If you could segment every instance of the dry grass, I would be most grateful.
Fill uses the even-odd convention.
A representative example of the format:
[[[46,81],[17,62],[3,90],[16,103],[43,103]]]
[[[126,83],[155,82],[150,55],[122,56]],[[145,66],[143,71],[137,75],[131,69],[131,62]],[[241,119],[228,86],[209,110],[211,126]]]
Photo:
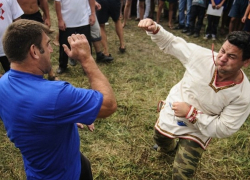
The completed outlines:
[[[184,69],[177,59],[168,55],[163,54],[143,31],[137,28],[137,22],[131,20],[125,28],[124,32],[127,50],[125,54],[118,53],[119,42],[115,32],[114,25],[112,20],[107,28],[110,51],[116,60],[112,63],[108,64],[99,64],[100,68],[110,81],[115,92],[118,104],[118,110],[109,118],[96,120],[95,125],[96,130],[92,133],[86,129],[80,130],[81,142],[81,151],[91,160],[94,179],[99,180],[167,180],[171,179],[171,158],[162,155],[154,151],[152,147],[154,143],[152,138],[153,134],[154,124],[157,117],[156,108],[157,101],[166,97],[171,87],[179,81],[183,75]],[[195,179],[202,180],[245,180],[250,179],[250,157],[249,153],[250,141],[250,124],[248,119],[241,129],[236,134],[229,138],[225,139],[213,139],[206,152],[203,155]],[[19,152],[7,138],[2,123],[0,123],[0,179],[15,180],[21,180],[25,179],[25,175],[21,156]],[[70,67],[67,73],[59,76],[60,80],[65,80],[78,87],[89,88],[88,79],[83,74],[81,67],[78,65],[75,67]],[[212,41],[205,42],[202,38],[196,39],[188,37],[177,31],[171,31],[177,35],[183,37],[188,41],[210,48]],[[56,71],[58,64],[58,48],[54,47],[52,58],[53,67]],[[222,36],[215,44],[215,49],[218,50],[223,41]],[[56,22],[54,18],[53,23],[53,28],[56,29]],[[249,67],[246,72],[249,78],[250,76]],[[167,27],[166,21],[164,21],[162,26]]]

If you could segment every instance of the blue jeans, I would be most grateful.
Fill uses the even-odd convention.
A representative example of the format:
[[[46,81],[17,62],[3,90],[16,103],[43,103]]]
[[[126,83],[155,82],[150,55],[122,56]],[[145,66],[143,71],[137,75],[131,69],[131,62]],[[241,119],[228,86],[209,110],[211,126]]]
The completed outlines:
[[[191,32],[194,32],[199,34],[203,24],[203,20],[206,12],[206,8],[204,7],[202,7],[197,5],[193,5],[191,6],[190,17],[190,21],[189,28]],[[197,21],[195,20],[198,19]]]
[[[186,25],[184,26],[188,27],[190,23],[190,21],[189,23],[190,17],[190,13],[192,2],[192,0],[179,0],[179,24],[182,26]],[[186,18],[185,17],[185,9],[187,13],[186,15]],[[186,20],[186,24],[185,25],[185,20]]]

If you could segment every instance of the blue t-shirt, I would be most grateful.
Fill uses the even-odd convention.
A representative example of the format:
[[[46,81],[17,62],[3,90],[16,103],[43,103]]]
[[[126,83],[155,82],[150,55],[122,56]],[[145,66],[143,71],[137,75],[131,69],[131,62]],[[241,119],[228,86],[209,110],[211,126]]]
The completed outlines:
[[[45,179],[75,180],[79,179],[81,170],[80,153],[80,143],[78,131],[76,124],[77,122],[87,124],[93,123],[99,112],[103,100],[103,96],[100,92],[93,90],[89,90],[81,88],[76,88],[64,81],[50,81],[43,79],[43,77],[13,70],[12,69],[0,78],[0,116],[3,121],[7,134],[10,139],[21,152],[23,157],[25,170],[28,180],[35,179]]]
[[[214,0],[214,3],[217,5],[221,3],[223,1],[221,0]],[[211,0],[209,0],[209,4],[211,4]],[[225,4],[225,3],[224,2],[224,4]]]
[[[205,8],[206,6],[206,0],[193,0],[192,3],[192,5],[200,6]]]

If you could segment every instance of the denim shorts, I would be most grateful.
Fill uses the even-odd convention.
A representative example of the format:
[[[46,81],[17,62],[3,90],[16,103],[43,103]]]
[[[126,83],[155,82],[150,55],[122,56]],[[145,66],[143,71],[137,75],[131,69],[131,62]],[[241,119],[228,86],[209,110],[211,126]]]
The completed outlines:
[[[231,9],[228,16],[231,17],[238,18],[242,18],[244,15],[246,9],[248,5],[248,0],[234,0],[233,4],[232,5]]]

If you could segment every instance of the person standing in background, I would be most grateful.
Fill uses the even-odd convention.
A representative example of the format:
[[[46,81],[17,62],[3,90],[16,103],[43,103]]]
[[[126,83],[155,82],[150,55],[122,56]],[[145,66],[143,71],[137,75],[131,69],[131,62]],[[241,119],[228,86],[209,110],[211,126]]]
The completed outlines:
[[[231,17],[228,16],[229,13],[233,2],[235,0],[226,0],[224,4],[224,6],[222,16],[221,22],[220,33],[222,35],[228,34],[227,29],[228,29]]]
[[[21,17],[22,19],[26,19],[33,20],[43,23],[49,27],[51,26],[50,16],[48,2],[47,0],[17,0],[19,4],[24,12],[24,13]],[[43,12],[44,16],[42,17],[42,15],[40,11],[39,10],[39,6],[40,6]],[[44,20],[43,18],[44,17]]]
[[[216,40],[218,25],[219,27],[220,16],[216,16],[209,14],[207,16],[207,20],[208,22],[205,34],[204,39],[208,39],[211,35],[212,36],[212,40],[214,41]],[[210,4],[211,4],[213,9],[218,9],[222,8],[225,2],[225,0],[210,0],[209,3]]]
[[[0,22],[0,61],[5,72],[9,71],[10,67],[10,63],[4,52],[3,48],[2,39],[4,33],[8,26],[13,22],[21,18],[20,17],[22,14],[23,16],[23,11],[19,4],[18,4],[17,0],[1,0],[0,3],[1,12],[0,17],[1,15]],[[0,77],[2,76],[0,73]]]
[[[77,33],[82,34],[84,34],[88,40],[90,47],[92,47],[91,43],[90,26],[94,24],[96,20],[95,9],[95,0],[55,0],[55,8],[57,16],[58,21],[59,33],[59,42],[60,46],[59,51],[59,66],[56,72],[59,74],[61,74],[65,72],[67,68],[68,62],[68,57],[66,53],[64,51],[62,44],[64,44],[69,45],[67,41],[68,37],[73,34]],[[70,65],[74,66],[76,65],[76,61],[72,59],[70,59]]]
[[[182,28],[182,33],[186,33],[189,29],[190,19],[190,13],[192,2],[192,0],[179,0],[179,14],[178,12],[179,18],[179,22],[178,26],[177,26],[173,29],[177,30],[181,30]],[[185,13],[186,10],[186,15]]]
[[[244,15],[242,19],[242,23],[246,24],[245,25],[243,30],[249,32],[250,32],[250,0],[249,0],[247,8]]]
[[[48,2],[47,0],[17,0],[24,13],[21,17],[21,19],[23,19],[34,20],[38,22],[43,23],[49,27],[50,29],[51,25],[50,16]],[[58,80],[52,68],[51,70],[48,74],[48,79],[51,80]],[[43,12],[43,17],[39,9],[39,6],[40,6]],[[39,5],[38,4],[39,2]]]
[[[155,7],[155,0],[150,0],[150,10],[149,17],[147,18],[154,19]]]
[[[111,58],[111,54],[109,53],[107,37],[105,27],[105,23],[108,22],[110,16],[115,24],[115,30],[117,35],[119,39],[120,44],[119,49],[120,53],[125,53],[126,50],[125,45],[123,31],[123,29],[120,17],[120,8],[121,4],[120,1],[116,0],[97,0],[97,1],[101,6],[102,7],[101,10],[97,11],[97,17],[100,25],[101,31],[102,40],[101,40],[103,47],[103,54],[106,56],[110,56]],[[129,1],[131,0],[127,0]]]
[[[137,0],[137,5],[136,9],[137,9],[136,13],[137,15],[135,20],[138,21],[143,19],[148,18],[150,11],[150,5],[151,7],[150,2],[151,4],[150,0]]]
[[[162,11],[166,5],[166,1],[168,2],[168,27],[171,29],[175,28],[173,26],[172,20],[173,20],[174,9],[175,7],[173,6],[177,5],[177,0],[160,0],[157,2],[159,3],[157,13],[157,17],[156,22],[158,23],[160,22],[160,18],[162,13]]]
[[[132,3],[133,0],[126,0],[124,10],[123,20],[122,27],[124,28],[127,24],[127,20],[128,20],[131,13],[131,9]]]
[[[194,36],[192,37],[196,38],[200,36],[200,32],[203,24],[203,20],[206,12],[207,5],[206,0],[193,0],[192,3],[190,17],[190,21],[189,30],[186,32],[188,37],[194,34]],[[196,23],[196,18],[198,18],[197,22]]]
[[[96,20],[94,24],[91,27],[90,25],[91,33],[91,41],[93,44],[96,54],[96,62],[101,63],[109,62],[113,61],[113,57],[111,55],[107,56],[104,55],[102,51],[102,46],[101,39],[102,39],[100,30],[100,26],[98,20]],[[97,11],[99,11],[101,9],[101,5],[97,2],[95,1],[96,12]]]
[[[248,4],[248,0],[234,0],[233,4],[232,5],[231,9],[228,16],[231,17],[229,25],[229,33],[233,31],[236,31],[243,30],[243,28],[244,24],[241,21],[244,15]]]

